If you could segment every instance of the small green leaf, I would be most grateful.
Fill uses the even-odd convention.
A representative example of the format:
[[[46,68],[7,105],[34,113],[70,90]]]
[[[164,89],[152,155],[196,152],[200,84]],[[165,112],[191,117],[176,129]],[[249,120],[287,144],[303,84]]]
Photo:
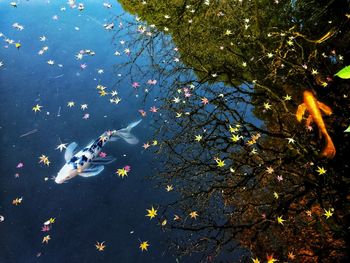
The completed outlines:
[[[346,66],[348,67],[345,67],[335,74],[335,76],[337,76],[343,79],[349,79],[350,77],[350,66]]]
[[[350,124],[348,127],[344,132],[350,132]]]

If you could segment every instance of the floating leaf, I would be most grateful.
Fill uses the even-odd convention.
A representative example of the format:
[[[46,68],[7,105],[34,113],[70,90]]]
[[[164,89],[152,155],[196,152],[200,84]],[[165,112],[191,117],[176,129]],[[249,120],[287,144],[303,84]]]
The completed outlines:
[[[335,76],[337,76],[343,79],[349,79],[350,77],[350,66],[346,66],[348,67],[345,67],[335,74]]]
[[[348,127],[344,132],[350,132],[350,124]]]

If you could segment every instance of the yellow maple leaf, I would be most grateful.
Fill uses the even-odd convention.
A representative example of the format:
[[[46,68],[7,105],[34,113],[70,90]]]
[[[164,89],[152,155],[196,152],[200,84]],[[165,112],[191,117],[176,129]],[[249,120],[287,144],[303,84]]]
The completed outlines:
[[[217,165],[218,167],[222,167],[226,165],[225,164],[224,160],[222,160],[218,158],[216,159]]]
[[[101,85],[97,85],[96,89],[101,90],[101,91],[106,89],[107,88]]]
[[[202,140],[202,136],[200,135],[196,135],[195,137],[195,141],[200,142]]]
[[[282,225],[284,224],[282,223],[286,220],[282,219],[282,216],[278,217],[277,218],[277,222]]]
[[[145,241],[141,242],[139,247],[142,251],[146,250],[147,251],[149,246],[150,246],[148,242],[149,241]]]
[[[234,135],[233,134],[231,138],[232,142],[236,143],[238,141],[243,137],[235,134]]]
[[[269,102],[265,102],[263,105],[265,109],[266,110],[270,110],[272,106],[273,105],[269,104]]]
[[[195,219],[199,216],[197,212],[196,211],[192,211],[189,215],[190,215],[190,217]]]
[[[324,209],[325,213],[323,214],[326,216],[326,220],[327,219],[333,215],[333,209],[332,208],[328,210]]]
[[[122,168],[117,170],[117,174],[121,177],[124,178],[124,176],[127,176],[127,170],[126,172],[125,168]]]
[[[236,127],[231,127],[233,126],[229,125],[229,131],[232,133],[234,133],[238,131],[239,130],[236,125]]]
[[[35,112],[39,111],[40,112],[42,107],[43,106],[41,106],[38,104],[37,104],[31,109]]]
[[[106,96],[108,93],[104,90],[100,90],[99,93],[101,97],[104,96]]]
[[[71,108],[71,107],[75,106],[75,102],[71,101],[70,100],[67,104],[67,106]]]
[[[171,185],[167,185],[166,187],[166,191],[169,192],[173,190],[173,186]]]
[[[315,171],[317,171],[319,175],[320,175],[324,174],[328,171],[326,170],[322,167],[318,167],[320,166],[316,167],[319,168]]]
[[[151,209],[146,209],[146,210],[148,213],[146,216],[150,217],[150,219],[154,218],[157,214],[157,209],[156,211],[152,205]]]

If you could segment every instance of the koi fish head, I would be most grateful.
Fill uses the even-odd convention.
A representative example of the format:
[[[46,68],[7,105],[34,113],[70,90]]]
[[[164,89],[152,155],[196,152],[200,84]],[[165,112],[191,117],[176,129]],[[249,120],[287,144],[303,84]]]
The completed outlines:
[[[57,184],[61,184],[70,179],[76,176],[78,173],[77,169],[75,169],[73,163],[66,163],[61,169],[58,173],[55,179],[55,181]]]
[[[303,92],[304,102],[310,99],[316,99],[315,96],[315,95],[312,91],[308,90],[306,90]]]

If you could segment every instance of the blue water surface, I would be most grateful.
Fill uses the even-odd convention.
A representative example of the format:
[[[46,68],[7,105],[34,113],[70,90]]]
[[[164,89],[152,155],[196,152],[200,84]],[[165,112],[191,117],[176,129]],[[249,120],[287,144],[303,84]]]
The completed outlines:
[[[52,180],[64,163],[63,153],[55,149],[58,144],[76,141],[81,148],[107,130],[122,128],[141,117],[137,109],[151,107],[136,96],[129,80],[123,78],[126,72],[113,72],[113,66],[127,59],[119,39],[114,39],[114,33],[104,29],[103,24],[113,21],[117,27],[120,22],[116,16],[124,12],[115,0],[111,9],[105,8],[100,1],[84,1],[85,10],[71,9],[65,1],[20,1],[17,8],[12,7],[9,1],[0,1],[0,32],[4,34],[0,41],[0,60],[5,63],[0,69],[0,87],[1,93],[0,114],[1,165],[0,178],[0,213],[5,219],[0,225],[0,262],[175,262],[175,257],[165,253],[168,247],[166,233],[162,232],[157,218],[150,221],[145,215],[148,208],[156,206],[170,194],[163,189],[156,189],[147,178],[157,167],[152,151],[144,150],[141,145],[152,138],[153,131],[150,127],[150,119],[146,118],[132,131],[140,140],[139,145],[129,145],[121,140],[108,144],[103,151],[118,158],[113,164],[107,165],[100,175],[90,178],[77,177],[60,186]],[[99,84],[106,86],[109,92],[115,89],[122,101],[118,104],[109,103],[110,96],[101,97],[95,87]],[[131,170],[126,178],[122,179],[115,174],[116,170],[130,164]],[[93,50],[96,55],[77,60],[74,56],[83,49]],[[43,223],[51,217],[57,219],[48,233],[40,231]],[[49,167],[39,164],[39,158],[42,154],[47,155],[51,162]],[[95,241],[105,241],[106,249],[102,253],[95,249]],[[149,250],[142,252],[139,248],[140,241],[149,241]],[[5,42],[6,37],[22,45],[19,49]],[[12,199],[23,197],[22,203],[17,206],[12,205]],[[41,112],[34,113],[31,108],[37,104],[42,105]],[[49,233],[51,238],[48,244],[42,244],[42,238]],[[12,25],[16,22],[24,26],[24,30],[16,30]],[[48,46],[49,50],[40,56],[37,52],[44,46]],[[75,101],[75,107],[67,107],[68,101]],[[24,168],[15,168],[20,161],[24,164]],[[82,110],[80,104],[88,104],[88,109]],[[46,36],[46,42],[39,41],[39,36]],[[50,66],[47,60],[54,60],[55,64]],[[79,66],[84,63],[88,66],[84,70]],[[34,130],[34,134],[19,136]],[[122,56],[114,56],[118,49]],[[90,118],[82,119],[87,112]],[[97,72],[103,68],[103,75]],[[56,14],[58,19],[53,19]]]

